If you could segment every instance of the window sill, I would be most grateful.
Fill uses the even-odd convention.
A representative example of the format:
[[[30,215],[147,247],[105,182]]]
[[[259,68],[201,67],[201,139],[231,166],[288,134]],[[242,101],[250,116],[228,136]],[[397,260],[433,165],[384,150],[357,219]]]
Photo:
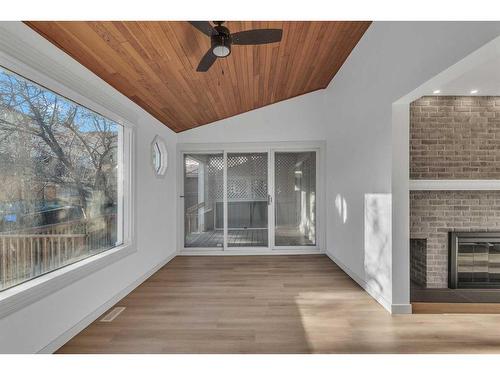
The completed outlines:
[[[0,319],[17,311],[71,284],[82,278],[87,276],[135,252],[136,248],[131,244],[125,244],[104,252],[51,272],[4,291],[0,292]]]

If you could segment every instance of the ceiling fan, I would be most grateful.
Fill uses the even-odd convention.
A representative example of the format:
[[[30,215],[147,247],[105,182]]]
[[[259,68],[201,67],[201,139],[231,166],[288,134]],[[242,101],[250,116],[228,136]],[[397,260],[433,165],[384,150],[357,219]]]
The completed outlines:
[[[211,47],[202,58],[196,70],[199,72],[205,72],[209,70],[217,58],[223,58],[230,55],[232,45],[258,45],[279,42],[282,38],[282,29],[257,29],[238,32],[231,34],[228,28],[221,26],[225,21],[216,21],[212,22],[217,26],[213,26],[207,21],[189,21],[190,24],[203,33],[211,38]]]

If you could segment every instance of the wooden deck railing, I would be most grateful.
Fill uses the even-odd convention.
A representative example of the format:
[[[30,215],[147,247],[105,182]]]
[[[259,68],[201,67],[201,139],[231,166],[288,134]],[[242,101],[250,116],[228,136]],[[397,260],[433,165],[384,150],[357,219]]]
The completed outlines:
[[[73,222],[51,225],[14,232],[0,233],[0,290],[4,289],[87,257],[114,246],[116,241],[116,215],[109,215],[90,220]]]

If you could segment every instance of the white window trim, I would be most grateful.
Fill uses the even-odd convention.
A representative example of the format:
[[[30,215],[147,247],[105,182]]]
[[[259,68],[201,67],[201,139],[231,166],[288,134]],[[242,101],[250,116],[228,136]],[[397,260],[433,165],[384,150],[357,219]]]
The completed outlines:
[[[151,143],[150,147],[151,151],[151,156],[150,158],[153,171],[156,177],[160,178],[164,178],[166,174],[168,167],[168,151],[166,143],[164,139],[160,136],[156,135]],[[160,152],[160,168],[161,169],[157,170],[154,164],[154,160],[153,156],[154,148],[157,144]]]
[[[35,69],[13,57],[0,51],[0,66],[1,66],[83,106],[110,119],[123,126],[123,142],[119,142],[123,148],[123,153],[118,152],[123,162],[120,175],[123,183],[119,192],[119,199],[123,199],[122,205],[123,225],[120,235],[122,239],[122,244],[98,254],[40,276],[0,292],[0,318],[13,313],[113,263],[137,251],[136,238],[135,207],[136,203],[135,192],[135,172],[136,168],[135,147],[135,138],[136,126],[123,118],[114,111],[107,108],[69,88],[62,80],[51,78],[56,76],[65,68],[57,63],[40,65],[39,70]],[[0,50],[3,46],[4,40],[0,40]],[[44,70],[48,73],[43,73],[39,71]]]

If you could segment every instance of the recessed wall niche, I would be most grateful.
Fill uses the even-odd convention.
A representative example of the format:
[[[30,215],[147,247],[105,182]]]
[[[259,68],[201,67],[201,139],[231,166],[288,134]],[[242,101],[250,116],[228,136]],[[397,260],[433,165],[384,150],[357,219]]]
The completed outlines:
[[[500,97],[462,96],[425,96],[413,102],[410,107],[410,180],[493,180],[500,179]],[[410,271],[413,283],[422,282],[422,269],[425,269],[424,286],[428,288],[448,288],[448,234],[453,231],[498,231],[500,227],[500,191],[468,190],[421,190],[410,192],[410,234],[413,258]],[[425,255],[417,244],[422,245],[425,240]]]

